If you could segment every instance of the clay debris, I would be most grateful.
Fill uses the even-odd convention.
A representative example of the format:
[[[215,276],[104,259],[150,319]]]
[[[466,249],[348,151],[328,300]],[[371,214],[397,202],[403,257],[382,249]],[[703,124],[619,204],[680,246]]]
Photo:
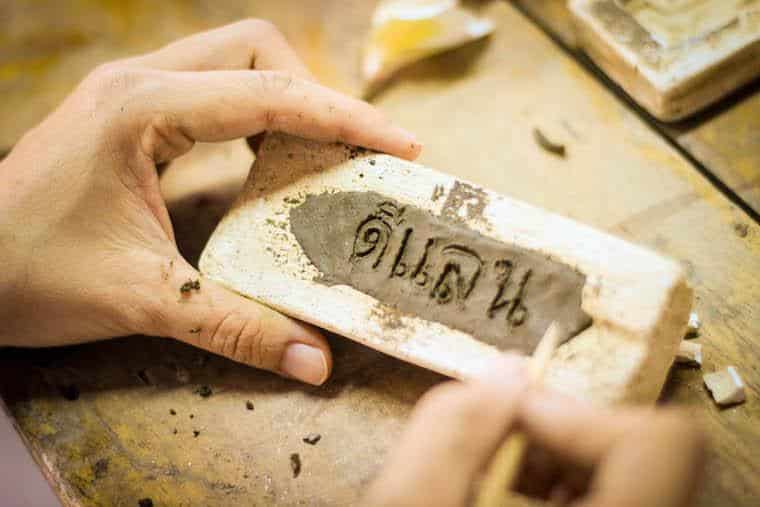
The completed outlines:
[[[702,350],[702,345],[691,341],[682,341],[679,346],[679,348],[675,359],[676,363],[685,364],[695,366],[701,366],[703,361]]]
[[[716,403],[720,405],[730,405],[745,402],[745,390],[744,383],[735,366],[730,366],[723,370],[703,375],[703,381]]]

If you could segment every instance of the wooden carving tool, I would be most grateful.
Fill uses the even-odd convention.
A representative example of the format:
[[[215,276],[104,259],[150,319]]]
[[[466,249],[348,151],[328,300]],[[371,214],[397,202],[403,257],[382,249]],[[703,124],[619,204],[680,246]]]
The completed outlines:
[[[524,435],[517,433],[512,433],[499,448],[493,457],[480,487],[475,507],[491,507],[502,505],[507,491],[512,489],[519,473],[522,461],[526,451],[528,442]],[[529,368],[529,382],[535,386],[540,385],[550,361],[559,344],[561,337],[561,332],[559,327],[556,323],[552,323],[539,343],[532,357]]]
[[[558,321],[562,338],[544,383],[561,392],[604,403],[626,400],[647,401],[656,400],[686,327],[693,298],[679,264],[644,249],[575,222],[414,163],[344,145],[313,142],[280,134],[266,137],[243,191],[209,240],[200,262],[201,271],[208,277],[280,311],[409,362],[461,379],[476,375],[504,349],[531,355],[551,322]]]

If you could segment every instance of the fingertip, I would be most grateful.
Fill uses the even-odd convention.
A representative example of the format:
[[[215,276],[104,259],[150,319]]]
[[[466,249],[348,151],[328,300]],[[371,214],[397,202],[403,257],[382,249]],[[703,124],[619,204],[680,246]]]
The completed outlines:
[[[482,372],[477,378],[478,381],[486,383],[503,385],[504,384],[518,384],[527,383],[528,379],[528,370],[529,358],[512,352],[508,352],[490,360],[485,366]]]
[[[417,159],[421,153],[423,148],[423,144],[417,141],[410,142],[409,153],[407,157],[406,157],[408,161],[413,161]]]
[[[423,146],[422,144],[413,133],[400,127],[395,127],[399,144],[398,155],[407,160],[413,161],[419,156],[422,150]]]
[[[293,320],[293,331],[290,337],[291,342],[284,351],[280,366],[280,370],[287,376],[295,378],[313,385],[322,385],[330,377],[333,366],[333,361],[330,347],[325,337],[319,329],[307,323]]]
[[[328,359],[329,353],[318,347],[301,343],[290,343],[285,350],[280,365],[280,371],[287,377],[294,378],[313,385],[321,385],[326,381],[329,376],[331,368]]]

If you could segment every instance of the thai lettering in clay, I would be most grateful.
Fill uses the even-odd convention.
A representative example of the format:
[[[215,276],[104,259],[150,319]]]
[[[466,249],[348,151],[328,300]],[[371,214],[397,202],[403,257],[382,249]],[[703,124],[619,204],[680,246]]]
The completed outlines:
[[[499,274],[497,276],[500,280],[497,292],[489,307],[488,312],[489,318],[493,318],[498,313],[503,312],[507,321],[510,325],[517,326],[521,325],[527,318],[528,311],[522,301],[525,292],[532,273],[532,269],[515,269],[514,265],[508,260],[500,260],[495,262],[495,268]]]
[[[390,202],[384,202],[378,206],[377,213],[368,217],[359,225],[354,242],[354,247],[351,256],[351,261],[355,263],[368,258],[373,268],[377,267],[382,260],[387,248],[394,226],[404,220],[400,216],[403,212],[403,207],[400,211],[395,204]]]
[[[291,229],[310,260],[321,272],[320,281],[331,284],[347,284],[401,311],[466,331],[481,340],[504,349],[531,351],[552,320],[560,320],[569,336],[584,328],[590,321],[580,308],[580,293],[585,277],[569,267],[551,260],[540,254],[504,244],[473,231],[457,220],[447,220],[415,207],[401,204],[373,192],[339,192],[308,196],[304,202],[290,211]]]

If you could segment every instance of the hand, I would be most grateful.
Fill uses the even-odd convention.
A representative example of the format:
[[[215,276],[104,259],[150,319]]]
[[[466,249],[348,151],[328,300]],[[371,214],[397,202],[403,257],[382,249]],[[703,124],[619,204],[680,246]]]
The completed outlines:
[[[526,435],[530,443],[516,489],[531,496],[555,501],[551,505],[571,505],[578,507],[687,507],[695,496],[704,459],[705,443],[702,434],[683,416],[675,411],[638,408],[615,410],[594,407],[554,393],[528,389],[523,360],[508,355],[488,378],[477,382],[443,384],[428,392],[419,403],[397,449],[390,455],[382,472],[372,485],[365,502],[372,506],[466,506],[474,499],[477,483],[493,454],[509,433],[518,429]]]
[[[188,152],[196,141],[223,141],[274,130],[326,141],[341,141],[412,159],[421,148],[412,135],[389,124],[375,108],[315,84],[310,74],[277,30],[264,21],[249,20],[184,39],[152,53],[102,66],[89,75],[56,111],[26,135],[0,165],[0,336],[0,346],[51,346],[133,334],[173,337],[231,359],[314,384],[321,384],[331,372],[331,356],[327,342],[316,330],[240,296],[203,277],[179,255],[167,209],[159,189],[157,166]]]

